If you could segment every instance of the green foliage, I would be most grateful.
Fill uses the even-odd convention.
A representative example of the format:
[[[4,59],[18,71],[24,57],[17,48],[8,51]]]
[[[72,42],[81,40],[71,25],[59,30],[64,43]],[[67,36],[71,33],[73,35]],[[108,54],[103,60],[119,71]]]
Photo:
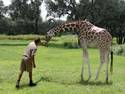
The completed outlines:
[[[18,21],[22,20],[24,22],[20,25],[26,24],[24,26],[25,29],[27,29],[26,27],[32,28],[30,29],[33,30],[35,34],[38,34],[38,24],[40,17],[41,10],[40,9],[41,4],[42,0],[29,0],[31,1],[27,0],[12,0],[12,2],[10,6],[9,7],[10,12],[9,13],[12,19],[15,21],[20,20]],[[30,25],[31,23],[31,27]],[[18,23],[17,24],[18,26]]]
[[[3,19],[1,18],[5,16],[3,15],[5,15],[7,11],[7,7],[5,6],[4,5],[2,0],[0,0],[0,20]]]
[[[64,42],[64,47],[67,48],[71,49],[74,48],[79,48],[78,43],[76,42]]]
[[[3,18],[1,18],[0,21],[0,34],[7,34],[9,32],[9,28],[10,24],[9,23],[9,19]]]
[[[114,54],[118,55],[122,55],[125,56],[125,45],[115,45],[114,47],[113,45],[113,50]]]
[[[41,12],[39,8],[41,4],[41,1],[43,0],[29,0],[31,1],[27,0],[12,0],[12,2],[9,6],[10,13],[9,11],[9,13],[11,17],[13,20],[22,19],[25,21],[27,20],[34,21],[35,19],[40,17],[40,12]]]

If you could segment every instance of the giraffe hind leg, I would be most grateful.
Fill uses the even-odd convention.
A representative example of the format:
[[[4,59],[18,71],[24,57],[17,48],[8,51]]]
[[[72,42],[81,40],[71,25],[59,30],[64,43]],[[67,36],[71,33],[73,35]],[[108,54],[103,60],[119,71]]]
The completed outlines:
[[[99,74],[103,65],[105,61],[105,53],[101,48],[100,50],[100,64],[98,69],[97,72],[95,80],[97,80],[99,76]]]
[[[108,83],[108,77],[109,79],[108,75],[108,71],[109,59],[109,51],[107,50],[105,55],[106,67],[106,83]]]
[[[108,71],[109,57],[109,51],[107,50],[100,50],[100,65],[97,72],[96,77],[96,81],[98,79],[99,75],[99,74],[104,63],[106,64],[106,83],[108,83]]]

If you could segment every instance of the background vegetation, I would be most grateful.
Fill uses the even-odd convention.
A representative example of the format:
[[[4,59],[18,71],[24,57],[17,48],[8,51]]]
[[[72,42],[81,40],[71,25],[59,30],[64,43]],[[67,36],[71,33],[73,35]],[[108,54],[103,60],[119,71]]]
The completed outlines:
[[[47,31],[53,27],[63,22],[64,21],[59,20],[55,20],[55,18],[59,18],[63,16],[67,16],[67,21],[72,20],[84,20],[86,17],[91,22],[96,25],[107,29],[113,36],[117,38],[117,42],[118,44],[122,44],[125,43],[125,0],[79,0],[79,2],[77,2],[74,0],[11,0],[11,4],[8,6],[6,6],[4,5],[2,0],[0,0],[0,34],[14,35],[21,34],[46,34]],[[40,7],[43,2],[46,6],[47,11],[47,15],[46,17],[51,18],[43,22],[41,15],[40,17],[41,12],[41,8]]]

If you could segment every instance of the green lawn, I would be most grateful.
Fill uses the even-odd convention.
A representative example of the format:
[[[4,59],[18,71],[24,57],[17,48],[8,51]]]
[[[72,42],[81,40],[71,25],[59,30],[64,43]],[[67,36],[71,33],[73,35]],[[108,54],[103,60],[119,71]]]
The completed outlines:
[[[34,69],[33,76],[34,81],[37,82],[37,86],[33,87],[29,87],[28,84],[28,74],[25,72],[22,78],[21,83],[20,89],[17,90],[15,87],[16,79],[17,81],[17,76],[19,71],[19,67],[21,59],[23,53],[27,43],[31,40],[0,40],[0,94],[124,94],[125,92],[125,57],[121,56],[114,56],[114,71],[112,77],[110,74],[110,80],[109,84],[105,84],[105,66],[103,66],[103,70],[101,71],[100,76],[98,81],[94,81],[96,72],[99,65],[99,57],[98,50],[96,49],[89,49],[91,67],[92,69],[92,79],[87,83],[81,82],[80,79],[81,67],[83,58],[82,57],[82,49],[73,49],[63,48],[62,43],[68,40],[70,40],[63,37],[60,38],[56,38],[60,41],[53,41],[47,49],[47,47],[39,46],[36,56],[36,69]],[[85,75],[86,75],[85,79],[87,79],[88,74],[87,73],[87,66],[85,69]]]

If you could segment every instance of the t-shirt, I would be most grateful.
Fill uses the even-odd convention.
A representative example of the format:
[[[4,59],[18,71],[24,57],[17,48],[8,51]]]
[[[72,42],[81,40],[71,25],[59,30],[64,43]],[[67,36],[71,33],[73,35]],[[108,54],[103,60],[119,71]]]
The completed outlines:
[[[25,53],[24,51],[24,56],[28,56],[26,57],[30,58],[34,55],[35,55],[37,48],[36,44],[34,43],[36,42],[33,42],[29,43],[29,44],[26,48]]]

